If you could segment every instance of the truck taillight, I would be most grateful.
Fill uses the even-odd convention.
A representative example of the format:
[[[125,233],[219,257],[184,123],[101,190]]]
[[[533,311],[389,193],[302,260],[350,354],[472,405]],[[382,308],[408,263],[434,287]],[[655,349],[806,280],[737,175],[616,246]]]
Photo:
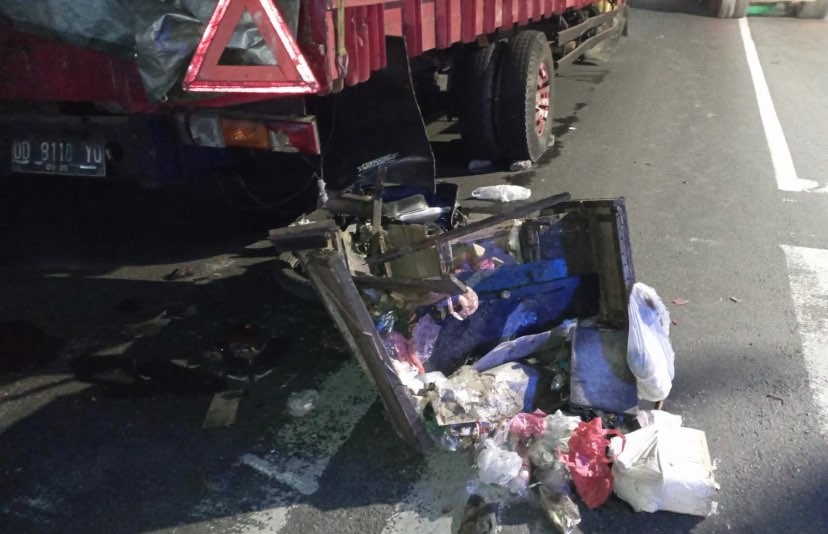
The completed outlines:
[[[220,119],[221,130],[223,135],[225,146],[231,147],[248,148],[266,150],[271,148],[267,129],[263,123],[245,120],[225,119]]]
[[[274,147],[274,150],[291,151],[313,155],[317,155],[321,153],[321,146],[315,121],[312,117],[305,120],[276,120],[267,122],[267,127],[271,134],[271,141],[275,144],[279,144],[282,148],[278,148]]]
[[[281,117],[268,116],[259,118],[220,117],[214,114],[196,113],[181,117],[179,122],[187,142],[198,145],[218,148],[233,147],[317,155],[321,153],[321,148],[316,121],[313,116]]]

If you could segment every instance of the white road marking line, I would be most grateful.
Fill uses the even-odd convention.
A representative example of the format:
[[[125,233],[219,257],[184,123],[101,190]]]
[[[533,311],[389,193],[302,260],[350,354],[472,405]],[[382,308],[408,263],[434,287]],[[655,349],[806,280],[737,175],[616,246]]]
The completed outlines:
[[[386,522],[382,534],[420,534],[428,532],[452,532],[452,519],[460,517],[467,498],[466,487],[470,473],[468,461],[465,455],[454,452],[431,453],[426,459],[426,466],[420,479],[405,498],[395,506],[396,511]],[[453,507],[450,512],[443,514],[442,510],[447,505]]]
[[[319,480],[334,455],[349,438],[355,427],[377,398],[376,389],[357,364],[352,360],[345,363],[321,382],[318,388],[320,398],[314,410],[304,417],[291,420],[268,439],[274,450],[267,454],[243,454],[238,462],[273,480],[273,484],[263,483],[256,488],[265,494],[253,503],[248,499],[244,503],[228,502],[226,496],[207,499],[194,508],[194,518],[214,517],[219,513],[226,517],[232,517],[234,531],[246,533],[260,532],[275,533],[283,531],[287,525],[291,511],[302,495],[311,495],[318,490]],[[238,513],[241,506],[258,510],[251,513]]]
[[[747,18],[741,18],[738,22],[755,91],[761,119],[769,148],[778,188],[783,191],[808,191],[816,188],[820,185],[815,181],[798,178],[794,165],[780,122],[778,118],[749,27]]]
[[[311,495],[319,488],[313,481],[309,481],[305,478],[291,472],[286,472],[281,468],[274,464],[257,456],[250,454],[245,454],[240,459],[241,463],[250,467],[264,475],[269,477],[295,489],[305,495]]]
[[[791,290],[809,381],[817,405],[820,410],[822,433],[828,436],[828,250],[781,245],[786,257],[788,267]]]

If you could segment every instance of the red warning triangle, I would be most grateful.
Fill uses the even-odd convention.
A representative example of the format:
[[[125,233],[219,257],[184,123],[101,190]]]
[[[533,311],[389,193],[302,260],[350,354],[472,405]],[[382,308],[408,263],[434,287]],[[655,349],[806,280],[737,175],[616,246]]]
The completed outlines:
[[[320,89],[318,83],[279,12],[271,0],[219,0],[191,62],[183,83],[184,88],[189,91],[290,94],[315,93]],[[247,65],[241,66],[219,65],[219,61],[245,11],[249,13],[275,60],[275,65]]]

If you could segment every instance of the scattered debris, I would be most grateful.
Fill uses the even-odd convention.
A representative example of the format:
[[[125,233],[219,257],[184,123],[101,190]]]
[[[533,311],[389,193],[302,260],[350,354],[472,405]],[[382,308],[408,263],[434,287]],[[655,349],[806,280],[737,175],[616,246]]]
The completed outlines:
[[[504,342],[497,346],[484,356],[477,360],[473,365],[474,370],[478,372],[483,372],[503,364],[522,359],[538,351],[549,342],[553,331],[549,331],[543,333],[532,335],[523,336],[511,341]]]
[[[554,492],[540,483],[537,488],[539,504],[542,510],[559,532],[563,534],[568,534],[572,533],[581,521],[581,516],[578,507],[567,493],[563,492]]]
[[[244,391],[239,389],[220,392],[214,395],[203,422],[202,428],[206,429],[231,426],[235,422],[238,409]]]
[[[519,160],[511,162],[509,169],[512,172],[524,171],[530,169],[534,163],[530,160]]]
[[[149,337],[157,334],[167,326],[168,326],[172,319],[165,310],[156,316],[141,322],[127,325],[126,329],[129,334],[135,338],[144,337]]]
[[[487,438],[484,442],[481,452],[477,456],[476,463],[481,481],[487,484],[498,485],[507,485],[515,478],[519,476],[520,471],[523,464],[523,460],[519,454],[501,447],[497,445],[493,439]]]
[[[432,355],[436,341],[439,336],[442,327],[435,322],[431,315],[427,313],[422,316],[419,320],[412,328],[412,335],[409,344],[409,351],[413,358],[420,362],[427,362]]]
[[[479,304],[478,296],[473,289],[469,288],[464,294],[451,298],[447,302],[447,307],[450,314],[455,318],[461,322],[476,312],[478,308]]]
[[[481,200],[490,200],[502,202],[508,202],[528,199],[531,195],[531,190],[522,186],[512,185],[499,185],[495,186],[490,186],[478,187],[472,191],[472,197]]]
[[[497,524],[496,513],[494,505],[485,501],[480,495],[472,494],[469,498],[463,512],[458,534],[494,534],[497,530]]]
[[[729,298],[732,302],[736,303],[740,303],[741,301],[742,300],[734,296],[730,296]]]
[[[538,409],[531,413],[520,413],[514,416],[509,422],[509,432],[514,435],[518,436],[523,439],[528,439],[534,437],[540,437],[544,434],[546,427],[546,423],[545,419],[546,415],[542,410]]]
[[[177,394],[196,395],[212,394],[226,389],[226,380],[197,364],[192,364],[184,360],[163,360],[130,358],[123,355],[103,355],[99,352],[95,354],[83,354],[70,359],[70,365],[78,380],[95,384],[112,393],[121,394],[150,395],[173,392]]]
[[[672,386],[674,354],[669,338],[670,314],[652,287],[635,283],[630,262],[628,227],[623,199],[570,201],[566,193],[501,210],[489,218],[471,221],[461,216],[455,200],[437,205],[429,192],[410,187],[395,190],[381,168],[375,180],[366,180],[366,187],[328,198],[325,221],[271,232],[271,239],[279,249],[294,251],[337,326],[347,338],[355,356],[374,381],[395,430],[408,441],[426,448],[473,449],[476,468],[460,532],[491,532],[496,526],[493,502],[525,498],[537,504],[560,532],[572,532],[581,520],[573,487],[588,507],[600,507],[613,491],[612,460],[626,453],[625,434],[639,428],[679,428],[680,418],[662,411],[638,411],[639,397],[662,405]],[[512,184],[475,189],[472,197],[505,201],[529,199],[531,190]],[[440,217],[433,222],[412,225],[402,215],[440,207]],[[689,302],[676,297],[675,306]],[[311,410],[316,398],[308,397]]]
[[[544,432],[530,445],[528,453],[530,460],[536,467],[544,469],[553,468],[559,463],[559,451],[565,453],[569,451],[568,445],[571,434],[581,423],[580,418],[575,416],[566,416],[559,410],[544,418]]]
[[[472,172],[481,172],[489,170],[493,167],[492,161],[488,160],[482,160],[474,159],[468,162],[468,170]]]
[[[120,356],[125,354],[136,342],[135,338],[122,343],[121,343],[98,350],[93,353],[93,356],[102,357]]]
[[[279,340],[275,338],[268,338],[263,341],[259,340],[252,340],[245,342],[232,342],[219,344],[218,348],[227,378],[244,382],[252,383],[270,374],[277,365],[282,353]]]
[[[194,276],[194,271],[192,267],[188,266],[184,266],[175,269],[163,277],[165,281],[170,281],[184,279]]]
[[[325,207],[329,199],[326,189],[326,183],[321,177],[317,179],[318,199],[318,203],[319,207]]]
[[[771,394],[767,394],[766,397],[774,400],[778,400],[783,406],[784,404],[784,399],[775,395]]]
[[[303,417],[309,413],[314,409],[319,398],[319,393],[314,390],[305,390],[297,392],[291,393],[288,398],[287,404],[288,412],[292,417]]]
[[[677,306],[681,306],[685,305],[689,303],[689,300],[688,300],[681,298],[677,298],[672,300],[672,303]]]
[[[537,386],[538,374],[532,367],[515,363],[500,366],[480,374],[469,366],[464,366],[448,377],[445,382],[435,384],[435,390],[428,392],[437,422],[440,426],[487,421],[499,421],[510,418],[523,411],[531,410]]]

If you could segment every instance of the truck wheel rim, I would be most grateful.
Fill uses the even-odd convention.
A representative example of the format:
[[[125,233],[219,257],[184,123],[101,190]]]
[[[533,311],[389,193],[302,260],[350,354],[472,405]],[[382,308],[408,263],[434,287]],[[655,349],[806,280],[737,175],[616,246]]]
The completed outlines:
[[[542,136],[546,128],[548,118],[550,94],[550,87],[549,72],[546,63],[541,62],[539,68],[537,76],[536,96],[535,103],[535,123],[538,136]]]

